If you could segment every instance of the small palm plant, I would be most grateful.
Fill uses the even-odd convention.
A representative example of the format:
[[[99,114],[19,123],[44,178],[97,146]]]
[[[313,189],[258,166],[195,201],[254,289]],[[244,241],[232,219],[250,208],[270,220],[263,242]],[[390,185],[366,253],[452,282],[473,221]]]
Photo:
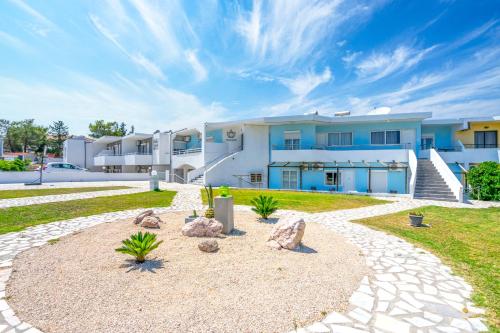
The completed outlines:
[[[126,254],[128,254],[135,257],[138,263],[143,263],[147,254],[158,247],[163,241],[156,242],[156,234],[147,232],[143,234],[140,230],[137,234],[132,234],[129,239],[122,240],[123,247],[115,249],[115,251]]]
[[[271,196],[269,196],[259,195],[259,196],[252,199],[251,203],[255,206],[251,209],[258,214],[264,219],[266,219],[273,213],[278,209],[278,201],[276,200]]]
[[[214,201],[213,190],[211,185],[209,185],[208,188],[205,186],[205,190],[207,195],[208,208],[205,213],[205,217],[208,218],[213,218],[215,217],[214,206]]]

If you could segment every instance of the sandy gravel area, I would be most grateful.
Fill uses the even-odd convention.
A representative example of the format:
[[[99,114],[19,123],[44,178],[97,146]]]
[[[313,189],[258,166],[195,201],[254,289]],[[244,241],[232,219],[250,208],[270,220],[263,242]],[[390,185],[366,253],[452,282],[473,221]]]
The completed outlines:
[[[21,319],[46,332],[285,332],[320,319],[333,310],[343,311],[352,292],[358,287],[362,276],[369,272],[358,249],[330,230],[315,223],[307,223],[303,244],[300,251],[272,250],[264,245],[272,225],[260,222],[253,213],[236,213],[235,224],[238,230],[234,235],[218,239],[220,250],[215,253],[199,252],[197,245],[202,239],[183,237],[180,232],[185,214],[170,213],[161,216],[166,223],[156,233],[165,242],[148,257],[153,260],[138,266],[125,255],[114,251],[122,240],[138,229],[130,220],[103,224],[61,239],[54,244],[28,250],[18,255],[14,262],[12,275],[7,287],[8,301]]]

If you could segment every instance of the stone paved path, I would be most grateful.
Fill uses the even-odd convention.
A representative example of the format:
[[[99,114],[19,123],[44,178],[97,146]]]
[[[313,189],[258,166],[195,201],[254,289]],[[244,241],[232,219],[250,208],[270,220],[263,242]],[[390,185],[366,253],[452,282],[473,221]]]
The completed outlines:
[[[451,270],[440,262],[437,257],[396,237],[350,222],[355,219],[378,215],[382,215],[432,204],[450,207],[458,207],[481,208],[489,205],[477,202],[472,205],[403,199],[398,199],[391,203],[348,210],[311,214],[283,210],[278,212],[277,216],[296,215],[304,217],[306,221],[322,223],[345,237],[354,244],[360,247],[373,274],[364,277],[357,291],[351,296],[348,311],[344,313],[329,313],[324,320],[300,329],[296,332],[319,332],[358,333],[364,332],[431,333],[478,332],[486,329],[480,318],[484,311],[474,306],[470,301],[471,288],[462,278],[452,275]],[[57,238],[99,224],[136,216],[141,210],[139,209],[78,218],[28,228],[21,232],[0,235],[0,332],[41,332],[27,323],[20,322],[5,299],[5,285],[10,275],[12,262],[18,253],[32,247],[44,245],[50,239]],[[180,210],[202,209],[200,187],[174,184],[162,184],[162,188],[178,191],[170,208],[154,209],[158,213]],[[236,209],[248,211],[249,207],[237,205]]]

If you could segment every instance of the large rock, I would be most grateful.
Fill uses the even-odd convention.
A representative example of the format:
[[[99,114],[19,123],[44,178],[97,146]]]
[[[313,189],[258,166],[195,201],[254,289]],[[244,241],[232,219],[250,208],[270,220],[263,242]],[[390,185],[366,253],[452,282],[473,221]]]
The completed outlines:
[[[183,226],[182,231],[182,235],[190,237],[214,237],[219,236],[223,228],[222,224],[214,219],[209,219],[205,217],[197,217],[193,222],[187,223]]]
[[[288,217],[279,220],[277,224],[272,228],[268,241],[268,245],[273,248],[278,248],[278,247],[287,249],[292,250],[298,247],[303,237],[305,230],[305,223],[302,218],[292,217]]]
[[[207,241],[203,241],[198,244],[198,248],[202,251],[207,252],[214,252],[218,250],[219,249],[218,242],[215,240],[205,240]]]
[[[141,226],[147,228],[160,228],[161,219],[157,216],[145,216],[142,221]]]
[[[153,210],[146,210],[137,216],[134,220],[134,224],[141,224],[144,218],[148,216],[152,216],[154,214]]]

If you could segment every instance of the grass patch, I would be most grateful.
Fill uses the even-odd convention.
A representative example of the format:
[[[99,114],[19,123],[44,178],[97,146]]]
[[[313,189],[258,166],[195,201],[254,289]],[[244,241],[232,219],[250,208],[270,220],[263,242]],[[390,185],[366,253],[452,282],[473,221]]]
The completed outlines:
[[[60,239],[58,238],[53,238],[55,239],[51,239],[46,242],[50,245],[53,245],[57,243],[57,241],[58,243]]]
[[[110,212],[141,208],[162,207],[166,207],[170,205],[176,192],[172,191],[161,191],[159,192],[145,192],[123,195],[110,196],[50,203],[0,209],[0,234],[19,231],[27,227],[62,220]]]
[[[472,298],[476,304],[487,308],[487,318],[491,327],[491,332],[500,332],[500,208],[476,209],[455,209],[431,206],[418,209],[425,214],[424,223],[432,226],[428,228],[413,228],[408,225],[408,211],[394,214],[360,220],[355,222],[396,235],[432,252],[442,259],[445,263],[452,267],[454,272],[464,277],[474,288],[475,292]]]
[[[379,204],[387,203],[387,201],[377,199],[367,196],[340,194],[318,193],[307,192],[289,191],[258,190],[242,189],[231,189],[230,193],[234,198],[234,203],[240,205],[252,205],[251,200],[260,194],[274,197],[279,203],[279,209],[289,209],[313,213],[318,212],[330,211],[344,209],[349,209]],[[201,190],[203,202],[207,204],[205,189]],[[219,190],[214,188],[214,195],[219,195]]]
[[[65,194],[102,191],[113,190],[129,189],[131,187],[125,186],[110,186],[106,187],[90,187],[68,188],[54,188],[40,189],[18,190],[0,190],[0,199],[6,199],[39,196],[54,195]]]

